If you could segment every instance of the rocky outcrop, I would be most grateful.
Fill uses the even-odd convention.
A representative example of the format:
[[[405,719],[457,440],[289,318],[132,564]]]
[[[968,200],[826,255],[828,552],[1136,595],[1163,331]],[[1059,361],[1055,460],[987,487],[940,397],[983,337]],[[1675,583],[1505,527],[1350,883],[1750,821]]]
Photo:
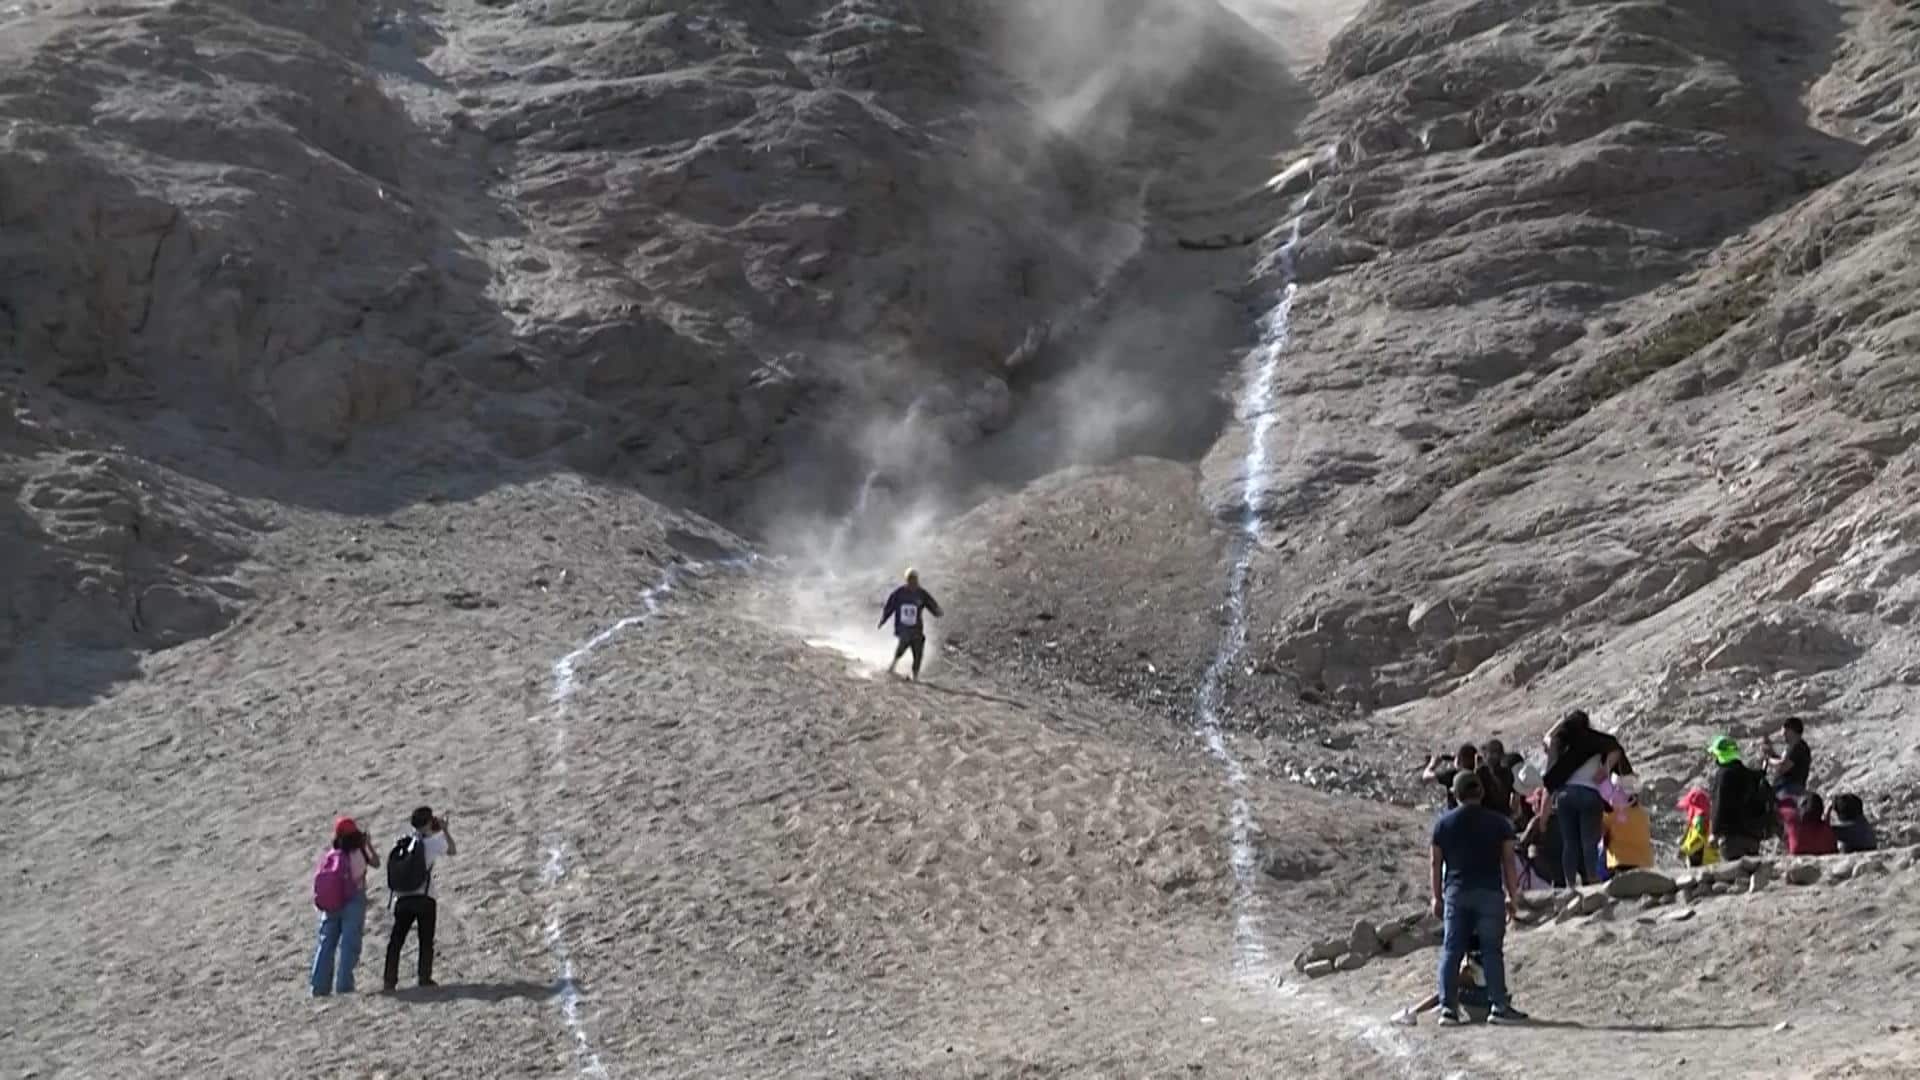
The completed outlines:
[[[1879,731],[1914,704],[1903,684],[1908,591],[1900,524],[1913,495],[1914,400],[1902,354],[1917,281],[1906,257],[1916,150],[1902,111],[1917,27],[1872,3],[1847,27],[1800,3],[1552,6],[1436,0],[1372,6],[1337,41],[1319,84],[1325,96],[1313,126],[1330,157],[1315,165],[1295,264],[1303,279],[1274,427],[1289,441],[1265,511],[1276,546],[1260,571],[1263,656],[1294,685],[1367,708],[1406,706],[1398,721],[1437,732],[1493,714],[1511,732],[1579,702],[1616,727],[1672,732],[1676,772],[1699,767],[1694,725],[1760,726],[1791,710],[1856,718],[1864,701]]]
[[[226,627],[254,595],[239,567],[261,522],[227,496],[121,452],[99,449],[55,420],[36,416],[30,402],[0,391],[0,503],[8,520],[0,530],[0,559],[6,566],[4,605],[0,605],[0,670],[7,670],[5,704],[69,704],[89,691],[96,680],[55,658],[71,649],[83,655],[78,667],[102,667],[113,677],[126,675],[130,652],[174,646]]]
[[[1528,892],[1519,897],[1517,927],[1523,932],[1579,920],[1611,920],[1630,903],[1637,902],[1641,913],[1631,917],[1647,922],[1691,920],[1698,905],[1712,897],[1761,893],[1776,879],[1794,887],[1843,884],[1854,879],[1892,873],[1895,865],[1905,871],[1917,865],[1913,849],[1902,850],[1816,858],[1749,858],[1671,875],[1656,870],[1624,870],[1602,885],[1569,890]],[[1360,968],[1377,958],[1396,958],[1441,945],[1441,925],[1430,912],[1420,912],[1377,923],[1363,916],[1346,935],[1317,940],[1299,951],[1292,960],[1293,971],[1312,980]]]
[[[1005,85],[983,45],[998,9],[913,4],[875,19],[860,5],[822,1],[773,9],[715,0],[665,9],[622,3],[331,4],[306,12],[261,0],[189,0],[101,12],[26,12],[8,26],[24,51],[0,81],[0,216],[11,239],[0,250],[0,367],[71,398],[175,411],[204,427],[241,427],[279,464],[316,464],[366,451],[367,434],[398,425],[485,468],[538,460],[620,474],[726,512],[801,439],[844,435],[849,418],[938,389],[953,403],[935,418],[961,440],[991,429],[1009,361],[1051,314],[1091,292],[1138,182],[1092,164]]]

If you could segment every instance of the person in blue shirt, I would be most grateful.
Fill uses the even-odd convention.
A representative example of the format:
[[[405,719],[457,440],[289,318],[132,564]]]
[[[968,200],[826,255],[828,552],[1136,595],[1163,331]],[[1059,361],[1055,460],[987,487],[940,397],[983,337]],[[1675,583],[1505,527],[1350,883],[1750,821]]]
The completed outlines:
[[[1458,1006],[1461,962],[1477,938],[1490,1008],[1489,1023],[1501,1024],[1524,1023],[1529,1017],[1514,1008],[1506,985],[1503,947],[1507,921],[1517,914],[1519,887],[1514,849],[1515,832],[1511,819],[1482,805],[1485,792],[1480,776],[1465,770],[1454,777],[1453,794],[1458,806],[1437,818],[1431,834],[1431,888],[1434,914],[1442,920],[1444,931],[1438,975],[1441,1004],[1440,1026],[1458,1026],[1464,1022]]]
[[[888,672],[893,675],[902,656],[910,650],[912,655],[912,678],[917,681],[922,665],[925,646],[925,619],[927,615],[941,617],[942,611],[932,595],[920,586],[917,571],[910,568],[905,573],[905,583],[891,593],[885,603],[880,626],[884,626],[889,619],[893,620],[898,645]]]

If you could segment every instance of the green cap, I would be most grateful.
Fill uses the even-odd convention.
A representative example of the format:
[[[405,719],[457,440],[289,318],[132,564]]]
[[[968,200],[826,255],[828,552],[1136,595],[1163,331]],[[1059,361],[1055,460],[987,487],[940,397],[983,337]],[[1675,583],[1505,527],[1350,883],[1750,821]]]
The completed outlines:
[[[1723,765],[1739,761],[1741,756],[1737,745],[1734,740],[1725,735],[1719,735],[1710,740],[1707,748],[1708,752],[1718,763]]]

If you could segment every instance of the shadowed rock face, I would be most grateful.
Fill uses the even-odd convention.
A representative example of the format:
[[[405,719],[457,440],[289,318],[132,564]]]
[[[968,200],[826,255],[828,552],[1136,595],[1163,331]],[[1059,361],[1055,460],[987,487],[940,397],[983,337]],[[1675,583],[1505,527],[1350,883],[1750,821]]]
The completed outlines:
[[[331,5],[296,15],[285,4],[193,2],[129,7],[109,18],[60,4],[18,20],[21,59],[0,88],[10,122],[0,156],[9,231],[1,269],[8,299],[0,342],[25,376],[87,400],[142,398],[202,422],[245,425],[264,449],[303,462],[334,460],[365,433],[409,416],[459,452],[521,460],[558,450],[567,461],[642,475],[726,511],[725,487],[778,465],[777,435],[792,424],[824,423],[822,400],[881,369],[903,384],[950,370],[965,392],[987,384],[1044,315],[1088,290],[1104,201],[1098,175],[989,79],[974,12],[906,8],[880,19],[851,4],[454,4],[435,19],[408,5]]]

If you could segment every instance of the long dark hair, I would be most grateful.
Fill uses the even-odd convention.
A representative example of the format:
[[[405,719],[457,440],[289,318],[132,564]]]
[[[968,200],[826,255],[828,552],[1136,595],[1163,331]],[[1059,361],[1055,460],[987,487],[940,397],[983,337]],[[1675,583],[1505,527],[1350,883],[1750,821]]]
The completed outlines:
[[[1584,710],[1574,709],[1567,713],[1559,724],[1555,725],[1548,747],[1550,764],[1558,761],[1573,747],[1586,739],[1591,731],[1590,719]]]
[[[355,831],[336,836],[333,841],[332,846],[335,850],[352,851],[365,849],[367,845],[367,839],[363,832]]]

